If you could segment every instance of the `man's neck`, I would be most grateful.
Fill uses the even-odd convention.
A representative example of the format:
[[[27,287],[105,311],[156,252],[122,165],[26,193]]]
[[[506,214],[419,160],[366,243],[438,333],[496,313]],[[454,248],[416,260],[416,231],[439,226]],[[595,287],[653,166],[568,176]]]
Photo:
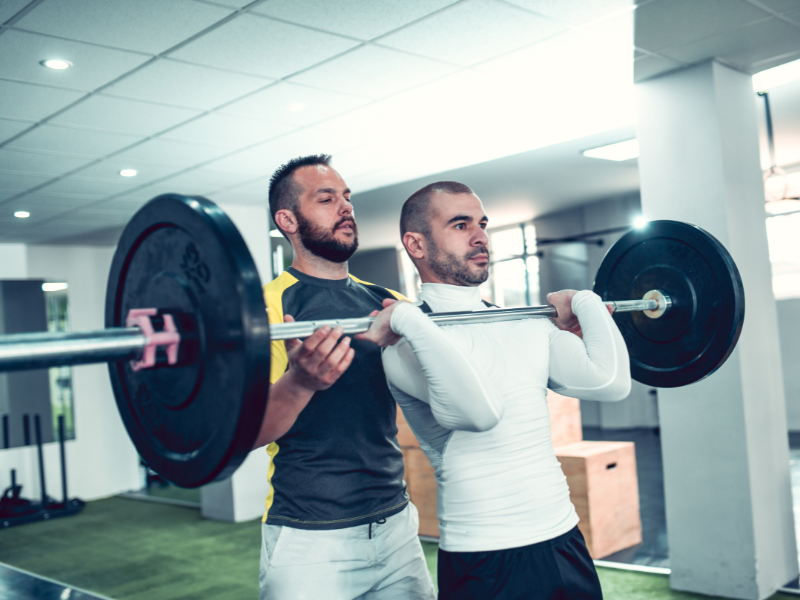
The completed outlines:
[[[296,252],[292,263],[292,267],[299,271],[308,275],[322,279],[339,280],[347,278],[348,274],[348,262],[339,263],[330,261],[306,251]]]

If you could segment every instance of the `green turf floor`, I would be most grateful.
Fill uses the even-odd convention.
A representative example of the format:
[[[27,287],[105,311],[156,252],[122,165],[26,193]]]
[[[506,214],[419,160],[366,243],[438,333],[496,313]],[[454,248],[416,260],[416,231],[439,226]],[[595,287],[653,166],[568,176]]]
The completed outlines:
[[[185,600],[203,598],[234,600],[253,600],[257,598],[260,539],[259,520],[237,524],[223,523],[202,519],[199,510],[121,498],[111,498],[88,503],[83,512],[76,516],[0,530],[0,561],[7,564],[120,600]],[[670,591],[668,577],[606,569],[598,569],[605,597],[610,600],[714,600],[709,597]],[[436,566],[436,543],[423,543],[429,566],[435,578]],[[775,595],[772,600],[792,600],[791,596]]]

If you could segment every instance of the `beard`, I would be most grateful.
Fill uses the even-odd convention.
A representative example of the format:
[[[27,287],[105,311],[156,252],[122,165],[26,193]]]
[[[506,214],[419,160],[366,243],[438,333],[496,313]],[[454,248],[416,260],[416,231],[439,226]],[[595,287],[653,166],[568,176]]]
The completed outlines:
[[[474,265],[470,265],[469,259],[484,253],[489,258],[489,250],[485,247],[479,247],[462,257],[441,251],[432,238],[428,238],[428,243],[430,250],[428,265],[435,275],[443,282],[463,286],[476,286],[485,282],[489,275],[488,265],[484,268],[474,271]]]
[[[340,263],[346,262],[358,248],[358,236],[357,225],[352,217],[343,217],[329,230],[313,223],[305,218],[300,211],[296,209],[295,213],[298,223],[298,231],[303,246],[313,254],[331,262]],[[353,239],[349,242],[344,242],[336,239],[335,234],[336,229],[345,223],[351,223],[353,230]]]

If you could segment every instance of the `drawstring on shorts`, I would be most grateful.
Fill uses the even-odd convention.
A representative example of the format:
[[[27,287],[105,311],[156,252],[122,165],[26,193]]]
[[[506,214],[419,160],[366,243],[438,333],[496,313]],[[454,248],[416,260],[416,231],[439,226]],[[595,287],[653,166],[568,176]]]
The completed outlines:
[[[373,523],[369,523],[369,539],[372,539],[372,527]],[[384,524],[386,523],[386,519],[384,518],[375,522],[375,524]]]

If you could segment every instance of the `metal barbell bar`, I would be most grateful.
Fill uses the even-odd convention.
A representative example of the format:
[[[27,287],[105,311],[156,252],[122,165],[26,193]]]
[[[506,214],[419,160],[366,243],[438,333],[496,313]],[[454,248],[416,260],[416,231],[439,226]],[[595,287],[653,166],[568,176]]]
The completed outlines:
[[[30,333],[0,336],[0,371],[35,369],[69,365],[140,360],[146,348],[154,344],[152,338],[139,326],[83,332]],[[554,318],[558,316],[556,308],[551,305],[542,305],[513,308],[495,308],[477,311],[464,311],[427,314],[439,326],[508,321],[529,318]],[[376,317],[365,317],[336,320],[302,321],[290,323],[278,323],[270,326],[270,340],[282,340],[308,337],[321,327],[342,327],[344,335],[366,332]],[[605,302],[614,313],[641,311],[654,319],[666,313],[671,306],[671,299],[660,291],[653,290],[640,300]]]

